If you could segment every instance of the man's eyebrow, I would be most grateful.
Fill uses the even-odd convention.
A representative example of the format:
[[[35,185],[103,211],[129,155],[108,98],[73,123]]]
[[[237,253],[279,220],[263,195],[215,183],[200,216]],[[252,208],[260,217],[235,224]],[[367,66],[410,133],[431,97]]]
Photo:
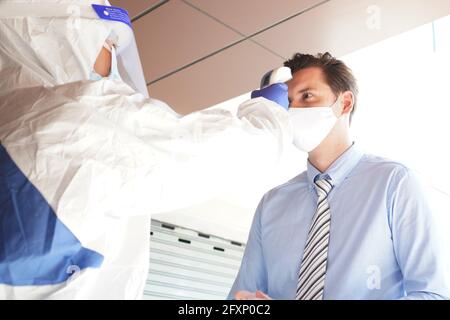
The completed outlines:
[[[317,91],[316,89],[308,87],[309,88],[305,88],[297,91],[297,93],[303,93],[309,91]]]
[[[311,88],[312,87],[309,87],[302,89],[295,92],[294,97],[298,94],[301,94],[305,92],[310,91],[317,92],[317,89]],[[294,99],[292,97],[288,97],[289,101],[290,100]]]

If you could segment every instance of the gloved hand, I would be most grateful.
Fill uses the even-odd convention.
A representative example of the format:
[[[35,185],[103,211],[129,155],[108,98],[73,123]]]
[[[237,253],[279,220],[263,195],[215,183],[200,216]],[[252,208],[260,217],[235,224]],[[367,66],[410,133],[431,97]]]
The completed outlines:
[[[288,92],[288,88],[287,84],[283,83],[275,83],[271,85],[259,90],[254,90],[251,94],[251,98],[263,97],[274,102],[278,104],[282,107],[287,110],[289,107]]]

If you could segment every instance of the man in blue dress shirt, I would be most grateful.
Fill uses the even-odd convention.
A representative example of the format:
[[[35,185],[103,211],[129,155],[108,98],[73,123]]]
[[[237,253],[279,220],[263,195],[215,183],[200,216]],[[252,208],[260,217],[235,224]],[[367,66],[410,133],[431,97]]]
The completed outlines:
[[[307,170],[286,183],[267,192],[261,200],[254,217],[241,267],[228,298],[244,299],[253,298],[294,299],[447,299],[450,295],[449,280],[450,272],[446,257],[449,250],[438,231],[435,218],[428,205],[417,179],[411,170],[400,163],[376,156],[362,153],[351,139],[349,130],[358,92],[356,81],[350,69],[341,61],[326,53],[315,56],[298,54],[284,64],[293,72],[293,79],[288,82],[289,111],[309,110],[308,123],[301,126],[318,128],[307,131],[297,130],[299,147],[308,151]],[[336,117],[331,128],[325,129],[329,117],[322,113],[328,109],[321,107],[329,105]],[[294,113],[292,113],[294,133],[297,129]],[[326,129],[326,136],[318,133]],[[306,118],[299,113],[299,118]]]

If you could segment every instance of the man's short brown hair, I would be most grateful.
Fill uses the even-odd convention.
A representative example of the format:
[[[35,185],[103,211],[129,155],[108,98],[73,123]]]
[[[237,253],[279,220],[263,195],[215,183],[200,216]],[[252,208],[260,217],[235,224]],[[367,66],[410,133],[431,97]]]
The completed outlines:
[[[299,70],[311,67],[319,67],[323,72],[326,81],[335,95],[337,96],[346,91],[351,91],[354,96],[354,105],[350,115],[350,123],[351,123],[353,114],[356,109],[358,90],[357,82],[350,68],[346,66],[344,62],[335,58],[328,52],[324,53],[320,53],[315,56],[314,55],[297,53],[290,59],[285,62],[283,66],[290,67],[292,74]]]

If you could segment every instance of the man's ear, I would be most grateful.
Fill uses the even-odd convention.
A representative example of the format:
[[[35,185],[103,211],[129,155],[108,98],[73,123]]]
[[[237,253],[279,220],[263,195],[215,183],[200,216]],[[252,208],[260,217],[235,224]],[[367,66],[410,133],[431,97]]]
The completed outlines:
[[[351,110],[352,111],[354,104],[354,96],[352,91],[344,91],[346,92],[342,93],[342,104],[341,102],[342,110],[341,115],[346,114],[350,114]]]

